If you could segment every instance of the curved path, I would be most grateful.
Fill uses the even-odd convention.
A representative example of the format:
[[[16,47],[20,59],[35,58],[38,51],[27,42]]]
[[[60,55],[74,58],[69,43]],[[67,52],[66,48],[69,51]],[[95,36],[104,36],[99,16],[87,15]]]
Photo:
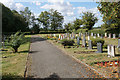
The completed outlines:
[[[60,50],[45,40],[45,39],[35,36],[32,37],[31,50],[32,50],[30,55],[32,58],[32,64],[31,68],[32,72],[31,70],[32,75],[36,78],[46,78],[53,77],[58,78],[56,77],[61,78],[92,78],[101,77],[97,75],[93,71],[89,69],[84,65],[75,61],[75,60],[70,57],[66,55]]]

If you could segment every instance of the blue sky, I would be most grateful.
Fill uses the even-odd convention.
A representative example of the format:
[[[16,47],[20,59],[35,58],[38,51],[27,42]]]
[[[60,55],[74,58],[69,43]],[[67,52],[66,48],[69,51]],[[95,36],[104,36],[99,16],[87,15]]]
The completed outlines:
[[[43,11],[47,10],[47,11],[52,8],[53,9],[58,10],[64,17],[64,23],[72,22],[73,21],[77,18],[80,18],[80,14],[83,12],[87,12],[87,11],[92,12],[97,15],[94,15],[100,20],[93,26],[96,27],[97,27],[101,25],[102,23],[103,25],[102,18],[101,16],[100,18],[100,14],[97,8],[98,4],[95,2],[88,0],[84,0],[84,2],[83,2],[79,0],[74,1],[72,0],[47,0],[46,1],[40,0],[27,0],[23,2],[23,0],[0,0],[0,2],[1,2],[6,6],[12,9],[14,9],[18,11],[23,10],[24,10],[25,7],[29,7],[30,10],[34,13],[36,17]]]

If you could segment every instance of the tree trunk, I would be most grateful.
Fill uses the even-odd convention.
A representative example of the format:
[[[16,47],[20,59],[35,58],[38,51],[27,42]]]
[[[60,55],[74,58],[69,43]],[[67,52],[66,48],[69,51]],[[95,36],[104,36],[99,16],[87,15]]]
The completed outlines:
[[[14,47],[14,53],[18,52],[18,47]]]

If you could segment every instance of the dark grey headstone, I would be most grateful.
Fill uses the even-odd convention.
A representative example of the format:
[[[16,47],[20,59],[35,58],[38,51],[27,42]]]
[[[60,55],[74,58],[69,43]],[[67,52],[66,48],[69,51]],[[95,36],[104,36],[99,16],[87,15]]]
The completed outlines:
[[[102,43],[97,43],[97,53],[102,53]]]
[[[92,41],[90,39],[88,42],[88,49],[92,49]]]
[[[103,34],[101,34],[101,38],[103,38]]]

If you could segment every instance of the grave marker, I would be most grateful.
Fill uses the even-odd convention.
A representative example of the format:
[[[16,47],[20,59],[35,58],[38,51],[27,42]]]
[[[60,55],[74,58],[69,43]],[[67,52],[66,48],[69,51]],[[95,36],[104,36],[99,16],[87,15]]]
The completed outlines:
[[[107,33],[105,33],[105,38],[107,38]]]
[[[100,34],[98,32],[97,36],[100,37]]]
[[[116,35],[114,33],[113,36],[114,40],[116,37]]]
[[[88,42],[88,49],[92,49],[92,41],[90,39]]]
[[[111,38],[111,32],[109,35],[109,38]]]
[[[78,36],[77,39],[77,45],[80,45],[80,41]]]
[[[91,33],[91,36],[93,36],[93,33]]]
[[[115,46],[111,45],[111,56],[114,57],[115,57]]]
[[[97,43],[97,53],[102,53],[102,43]]]
[[[85,48],[86,47],[86,43],[85,34],[83,34],[83,37],[82,44]]]

